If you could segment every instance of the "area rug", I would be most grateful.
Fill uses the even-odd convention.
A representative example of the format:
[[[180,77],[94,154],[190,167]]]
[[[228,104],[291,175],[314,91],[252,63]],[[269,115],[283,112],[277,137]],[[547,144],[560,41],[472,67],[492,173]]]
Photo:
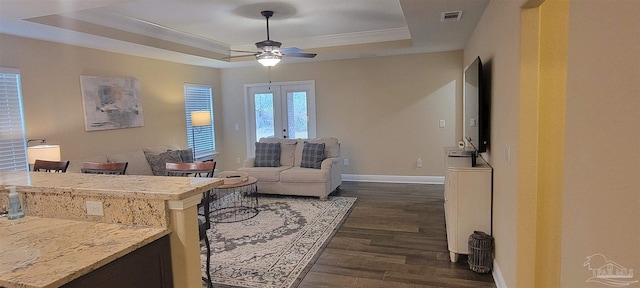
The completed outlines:
[[[301,197],[280,197],[260,196],[258,215],[250,219],[235,223],[212,223],[212,228],[207,232],[211,245],[211,277],[214,284],[244,287],[292,287],[296,285],[312,264],[346,217],[357,198],[351,197],[331,197],[326,201],[322,201],[317,198]],[[203,271],[205,266],[206,252],[203,245],[201,260]]]

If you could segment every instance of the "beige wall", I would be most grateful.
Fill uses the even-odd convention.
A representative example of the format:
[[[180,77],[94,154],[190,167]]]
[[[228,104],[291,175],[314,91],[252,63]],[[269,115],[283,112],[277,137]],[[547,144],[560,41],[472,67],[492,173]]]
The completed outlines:
[[[271,70],[271,81],[276,82],[315,80],[316,93],[317,133],[319,137],[333,136],[340,139],[342,157],[349,158],[349,165],[344,167],[344,174],[373,175],[440,176],[444,175],[443,146],[456,146],[457,118],[456,111],[461,110],[462,51],[449,52],[309,63],[279,65]],[[236,158],[246,159],[246,125],[244,117],[244,99],[243,84],[264,83],[269,81],[268,69],[260,66],[250,68],[225,69],[221,72],[224,116],[222,130],[218,130],[220,150],[219,162],[224,169],[234,169],[242,165],[236,163]],[[423,168],[417,168],[415,162],[420,157],[423,161]],[[437,127],[441,119],[446,121],[446,128]],[[239,125],[239,131],[234,130],[235,124]]]
[[[216,121],[221,122],[221,110],[216,106],[220,101],[220,88],[219,70],[130,56],[91,49],[23,38],[0,34],[0,67],[19,68],[21,75],[23,102],[27,138],[46,138],[48,142],[61,145],[61,156],[65,159],[76,159],[115,152],[126,152],[142,147],[161,144],[176,144],[186,148],[183,86],[184,82],[212,85],[216,110]],[[144,127],[123,129],[86,132],[84,128],[84,120],[80,87],[80,75],[87,75],[111,77],[135,77],[140,81],[144,119]]]
[[[186,65],[1,34],[0,39],[0,66],[21,69],[23,97],[27,138],[46,138],[48,142],[61,145],[63,159],[77,159],[110,153],[124,152],[151,145],[176,143],[182,147],[186,146],[183,91],[183,82],[213,85],[217,150],[221,153],[218,159],[220,170],[237,169],[236,158],[244,159],[246,155],[243,84],[269,82],[268,69],[261,67],[243,68],[222,70]],[[408,176],[442,176],[444,168],[442,146],[454,146],[461,132],[456,122],[461,106],[462,51],[324,62],[280,65],[272,70],[271,77],[274,82],[305,80],[315,80],[316,86],[317,125],[318,136],[336,136],[342,142],[342,155],[350,159],[349,166],[343,167],[346,174]],[[145,123],[143,127],[89,132],[85,132],[79,75],[91,75],[111,77],[135,77],[140,81]],[[416,167],[417,158],[423,159],[423,168]],[[440,119],[446,121],[446,128],[438,128]],[[235,131],[234,124],[239,124],[239,131]]]
[[[637,96],[640,92],[640,20],[633,16],[640,11],[640,2],[629,0],[603,3],[597,0],[548,0],[541,5],[542,9],[520,9],[523,3],[536,8],[542,1],[514,1],[492,0],[464,51],[464,63],[469,64],[476,55],[491,63],[492,83],[492,126],[490,160],[494,168],[494,235],[496,239],[496,261],[505,287],[603,287],[603,283],[587,283],[593,272],[582,264],[593,254],[600,253],[619,264],[636,271],[640,265],[640,231],[638,227],[640,200],[639,186],[640,156],[636,153],[627,153],[640,139],[636,132],[640,126],[640,101]],[[506,144],[511,146],[511,162],[505,160],[504,152]],[[558,33],[560,23],[569,24],[568,32]],[[556,149],[554,143],[564,143],[558,152],[549,153],[548,149]],[[527,141],[536,141],[533,145],[543,150],[533,151]],[[566,94],[566,110],[554,111],[563,104]],[[523,45],[542,45],[539,47],[518,47],[522,40]],[[541,71],[540,79],[529,71]],[[552,113],[551,118],[536,113]],[[540,35],[540,39],[531,39],[531,35]],[[525,169],[533,175],[522,175]],[[566,60],[557,60],[563,53]],[[558,13],[569,7],[568,13]],[[521,183],[530,184],[526,189]]]
[[[520,20],[520,8],[524,1],[517,1],[495,0],[490,2],[469,41],[464,51],[464,66],[468,65],[479,55],[490,74],[491,88],[491,125],[490,148],[486,156],[494,169],[493,204],[493,231],[496,247],[495,253],[496,261],[506,284],[510,287],[515,287],[518,252],[517,234],[518,224],[518,195],[516,190],[519,155],[519,104]],[[504,156],[507,145],[510,147],[510,162]]]
[[[635,152],[640,140],[640,29],[640,1],[630,0],[617,1],[573,0],[570,5],[567,90],[566,135],[563,202],[562,237],[562,287],[607,287],[601,284],[585,282],[592,274],[583,264],[588,256],[599,253],[621,265],[634,270],[634,280],[640,280],[640,154]]]

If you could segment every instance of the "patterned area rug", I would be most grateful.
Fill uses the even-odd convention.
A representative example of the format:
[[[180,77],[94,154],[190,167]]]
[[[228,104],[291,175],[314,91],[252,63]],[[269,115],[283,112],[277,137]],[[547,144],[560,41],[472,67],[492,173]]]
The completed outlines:
[[[259,213],[256,217],[236,223],[212,223],[212,229],[208,230],[212,253],[211,266],[211,275],[213,283],[241,287],[292,287],[297,284],[310,265],[346,217],[357,198],[349,197],[331,197],[326,201],[322,201],[317,198],[301,197],[260,196],[259,201]],[[202,245],[201,263],[204,270],[206,251]]]

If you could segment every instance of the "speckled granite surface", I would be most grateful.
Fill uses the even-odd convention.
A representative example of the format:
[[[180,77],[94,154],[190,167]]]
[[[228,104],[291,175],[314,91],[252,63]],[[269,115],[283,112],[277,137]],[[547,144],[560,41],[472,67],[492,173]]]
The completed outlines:
[[[223,179],[213,178],[177,177],[155,176],[121,175],[103,175],[76,173],[19,172],[0,172],[0,191],[7,194],[6,187],[13,185],[19,186],[18,192],[36,192],[56,194],[71,193],[75,195],[81,195],[115,197],[169,200],[182,200],[204,192],[222,184]]]
[[[0,287],[4,286],[9,288],[20,287],[57,287],[94,270],[130,252],[156,240],[169,233],[169,229],[81,221],[56,219],[27,216],[17,220],[9,220],[5,217],[0,217]]]
[[[166,201],[171,200],[181,200],[204,192],[222,184],[222,179],[210,178],[110,175],[103,175],[72,173],[19,172],[0,172],[0,211],[7,211],[8,193],[6,188],[13,185],[17,185],[25,215],[54,218],[80,220],[131,225],[139,225],[161,227],[170,227],[170,219]],[[103,202],[104,216],[87,215],[86,206],[86,200]]]

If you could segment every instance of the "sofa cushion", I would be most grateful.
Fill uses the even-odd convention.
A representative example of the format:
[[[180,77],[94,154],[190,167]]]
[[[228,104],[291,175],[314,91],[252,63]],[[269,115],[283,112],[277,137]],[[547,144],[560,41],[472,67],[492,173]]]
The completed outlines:
[[[193,150],[190,148],[182,150],[175,150],[177,151],[181,152],[180,153],[181,162],[186,163],[193,163],[194,161]],[[166,151],[171,151],[174,149],[170,149]]]
[[[285,170],[280,173],[280,181],[284,183],[310,183],[325,182],[329,181],[329,170],[313,169],[297,167],[293,167],[293,168]]]
[[[340,156],[340,145],[337,138],[331,137],[326,138],[306,139],[297,139],[299,143],[304,143],[305,141],[311,143],[325,143],[325,158],[331,158]],[[303,145],[296,145],[294,167],[301,167]]]
[[[160,176],[166,176],[166,163],[178,163],[182,161],[180,155],[180,150],[171,150],[158,154],[149,152],[145,152],[146,159],[151,168],[153,175]]]
[[[309,168],[320,169],[322,161],[325,159],[325,143],[310,143],[305,141],[303,144],[303,147],[300,167],[305,168]]]
[[[173,144],[169,145],[160,145],[147,147],[143,148],[143,150],[145,154],[148,153],[159,154],[165,152],[169,150],[178,150],[182,149],[178,146],[179,145]]]
[[[254,167],[280,167],[280,143],[264,143],[256,142],[255,145],[256,149],[255,150],[255,154]]]
[[[112,154],[107,155],[106,157],[109,162],[128,162],[126,173],[128,175],[153,175],[153,172],[142,149],[139,149],[134,151],[126,153]]]
[[[285,166],[294,166],[294,159],[297,140],[293,139],[273,138],[262,138],[258,141],[261,143],[281,143],[280,165]]]
[[[258,179],[258,181],[271,182],[276,182],[280,181],[281,172],[285,171],[291,168],[291,166],[282,166],[278,167],[246,167],[240,168],[237,170],[248,173],[249,175]]]

